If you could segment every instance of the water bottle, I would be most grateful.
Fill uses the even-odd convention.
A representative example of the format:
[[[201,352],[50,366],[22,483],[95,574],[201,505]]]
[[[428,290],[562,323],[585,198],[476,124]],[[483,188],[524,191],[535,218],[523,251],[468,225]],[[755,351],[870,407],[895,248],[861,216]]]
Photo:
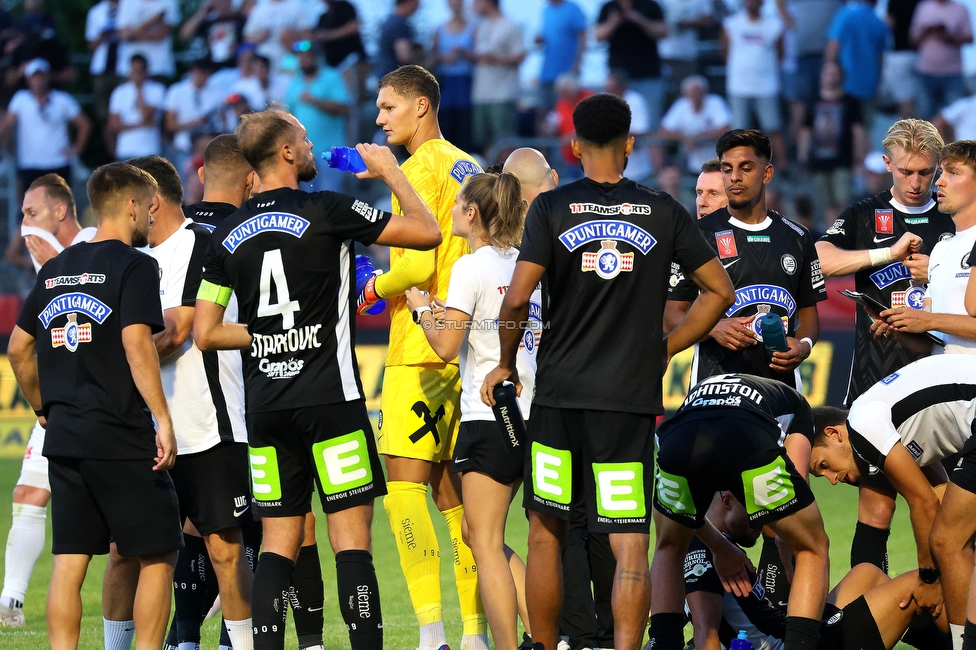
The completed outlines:
[[[357,295],[362,293],[363,289],[375,270],[370,258],[364,255],[356,255],[356,285]],[[386,306],[386,300],[380,300],[368,309],[365,314],[372,315],[376,315],[382,313]]]
[[[494,387],[493,396],[496,404],[492,407],[495,418],[501,430],[504,439],[510,452],[521,454],[525,453],[526,430],[519,404],[514,383],[507,380]]]
[[[780,315],[769,313],[765,313],[757,319],[757,329],[759,334],[761,334],[766,353],[767,359],[771,363],[773,352],[785,352],[789,350],[784,329]]]
[[[739,630],[737,637],[732,640],[728,650],[753,650],[753,646],[745,630]]]
[[[354,147],[334,146],[327,151],[323,152],[321,157],[326,161],[329,167],[353,173],[367,172],[367,168],[360,154]]]

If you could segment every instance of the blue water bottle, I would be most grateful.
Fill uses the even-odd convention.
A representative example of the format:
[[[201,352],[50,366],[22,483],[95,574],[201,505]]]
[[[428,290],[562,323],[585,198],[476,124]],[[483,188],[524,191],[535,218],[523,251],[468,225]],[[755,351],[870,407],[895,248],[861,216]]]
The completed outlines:
[[[334,146],[327,151],[323,152],[321,157],[326,161],[329,167],[343,171],[354,173],[367,172],[367,168],[360,154],[354,147]]]
[[[753,646],[745,630],[739,630],[737,637],[732,640],[728,650],[753,650]]]
[[[776,352],[787,352],[789,349],[786,339],[785,332],[780,315],[771,313],[765,313],[757,319],[757,333],[761,335],[766,352],[767,360],[771,362],[773,353]]]
[[[375,269],[369,257],[362,255],[356,255],[356,285],[357,295],[362,293],[367,281],[373,276]],[[376,315],[382,313],[386,306],[386,300],[380,300],[364,312],[369,315]]]

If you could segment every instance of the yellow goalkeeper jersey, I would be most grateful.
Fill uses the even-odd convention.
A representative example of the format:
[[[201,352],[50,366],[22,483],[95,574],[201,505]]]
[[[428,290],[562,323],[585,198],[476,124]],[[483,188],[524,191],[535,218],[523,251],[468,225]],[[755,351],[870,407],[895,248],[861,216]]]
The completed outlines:
[[[452,210],[461,184],[465,177],[482,171],[473,158],[446,140],[432,139],[422,144],[401,167],[407,179],[430,209],[439,224],[443,239],[442,243],[434,250],[435,261],[433,275],[418,288],[444,299],[448,289],[453,263],[469,251],[466,239],[452,235]],[[391,310],[391,322],[387,366],[444,363],[431,348],[421,328],[414,323],[403,294],[388,298]],[[405,249],[393,247],[390,251],[391,268],[404,254]],[[393,213],[403,214],[395,195],[392,202]]]

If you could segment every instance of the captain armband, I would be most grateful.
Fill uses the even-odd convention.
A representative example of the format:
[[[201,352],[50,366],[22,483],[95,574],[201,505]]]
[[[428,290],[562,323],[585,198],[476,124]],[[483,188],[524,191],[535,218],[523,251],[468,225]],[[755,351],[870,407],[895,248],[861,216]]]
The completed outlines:
[[[229,287],[225,287],[202,280],[196,296],[197,300],[202,300],[215,303],[225,308],[228,306],[233,290]]]

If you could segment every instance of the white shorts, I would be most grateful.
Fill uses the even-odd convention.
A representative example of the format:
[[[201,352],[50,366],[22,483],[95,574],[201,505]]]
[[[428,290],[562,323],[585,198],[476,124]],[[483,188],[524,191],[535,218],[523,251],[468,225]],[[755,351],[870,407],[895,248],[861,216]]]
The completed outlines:
[[[16,485],[24,485],[42,489],[50,492],[51,488],[48,473],[48,459],[42,455],[46,430],[36,422],[28,441],[20,475]]]
[[[891,51],[884,54],[881,89],[883,95],[897,102],[905,102],[915,97],[916,93],[916,73],[917,53],[913,51]]]

